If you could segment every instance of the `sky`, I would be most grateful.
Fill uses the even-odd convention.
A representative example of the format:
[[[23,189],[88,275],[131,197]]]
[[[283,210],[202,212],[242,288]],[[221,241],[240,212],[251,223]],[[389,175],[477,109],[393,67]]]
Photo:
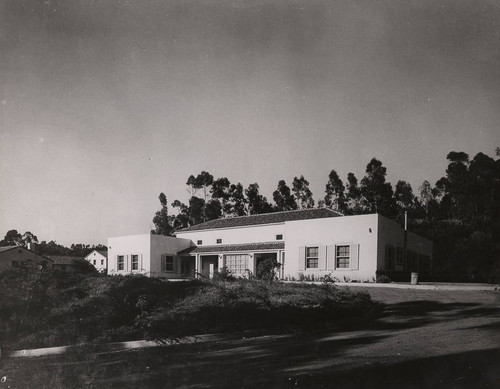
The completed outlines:
[[[333,168],[345,182],[350,171],[361,180],[368,162],[375,156],[387,169],[387,178],[394,186],[399,179],[410,182],[415,192],[425,179],[433,183],[445,174],[449,151],[464,151],[472,157],[480,151],[493,157],[500,144],[500,4],[495,0],[345,0],[226,0],[121,0],[0,0],[0,239],[10,229],[33,232],[39,239],[68,245],[72,243],[105,244],[108,237],[149,232],[153,227],[152,218],[160,206],[158,195],[164,191],[169,201],[187,201],[186,179],[203,171],[247,185],[257,182],[269,201],[281,178],[291,185],[295,176],[305,175],[316,200],[323,198],[328,175]]]

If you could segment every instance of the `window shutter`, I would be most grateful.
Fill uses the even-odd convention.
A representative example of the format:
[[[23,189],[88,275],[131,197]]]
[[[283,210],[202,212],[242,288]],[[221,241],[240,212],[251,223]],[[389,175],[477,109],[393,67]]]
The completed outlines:
[[[328,246],[327,249],[327,270],[334,270],[335,268],[335,246]]]
[[[357,270],[359,270],[359,244],[351,244],[350,247],[350,269]]]
[[[166,270],[166,259],[165,255],[161,255],[161,272],[165,272]]]
[[[305,247],[299,247],[299,270],[305,270]]]
[[[318,270],[326,270],[327,262],[327,247],[325,246],[319,246],[318,268]]]

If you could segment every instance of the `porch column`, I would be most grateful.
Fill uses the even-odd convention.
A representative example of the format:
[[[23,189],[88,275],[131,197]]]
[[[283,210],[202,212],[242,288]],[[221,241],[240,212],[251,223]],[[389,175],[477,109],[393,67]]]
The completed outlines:
[[[221,253],[221,255],[218,255],[218,270],[220,271],[224,266],[224,257]]]
[[[201,258],[200,254],[195,254],[195,278],[199,278],[199,273],[201,273]]]
[[[256,271],[255,266],[255,254],[253,253],[249,253],[248,258],[248,270],[253,274],[251,275],[255,275]]]
[[[283,250],[281,251],[279,251],[277,255],[278,255],[278,261],[281,265],[280,269],[279,270],[279,277],[280,279],[284,279],[284,275],[285,259],[285,251]]]

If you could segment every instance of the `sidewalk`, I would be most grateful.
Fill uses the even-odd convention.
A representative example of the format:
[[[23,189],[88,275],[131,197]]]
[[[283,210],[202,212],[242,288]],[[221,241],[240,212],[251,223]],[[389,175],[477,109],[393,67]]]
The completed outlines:
[[[250,331],[244,331],[225,334],[209,334],[189,336],[175,339],[170,339],[162,341],[154,341],[142,340],[119,342],[100,344],[90,344],[71,346],[66,346],[21,350],[11,351],[5,355],[10,358],[29,357],[35,357],[56,355],[60,355],[70,351],[85,350],[93,354],[106,354],[125,351],[129,350],[147,348],[165,346],[170,347],[170,346],[213,342],[230,341],[251,338],[260,338],[265,339],[266,337],[281,338],[290,335],[260,335]]]
[[[500,291],[500,284],[474,283],[460,283],[420,282],[414,286],[409,282],[373,283],[375,282],[336,282],[332,285],[343,287],[352,287],[375,288],[388,288],[405,289],[428,290],[454,290],[487,291]],[[283,281],[290,283],[306,283],[318,285],[324,284],[324,282],[316,281]]]
[[[383,288],[412,289],[421,290],[460,290],[483,291],[493,291],[500,290],[500,285],[496,284],[470,283],[440,283],[424,282],[414,285],[407,283],[346,283],[338,282],[334,285],[346,287]]]

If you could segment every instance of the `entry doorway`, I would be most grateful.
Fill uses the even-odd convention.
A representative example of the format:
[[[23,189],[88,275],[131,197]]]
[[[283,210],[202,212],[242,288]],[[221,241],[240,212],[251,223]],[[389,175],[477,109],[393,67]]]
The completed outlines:
[[[204,255],[206,256],[201,256],[201,271],[200,273],[205,277],[209,278],[210,276],[210,265],[213,265],[214,272],[218,272],[218,255]]]

